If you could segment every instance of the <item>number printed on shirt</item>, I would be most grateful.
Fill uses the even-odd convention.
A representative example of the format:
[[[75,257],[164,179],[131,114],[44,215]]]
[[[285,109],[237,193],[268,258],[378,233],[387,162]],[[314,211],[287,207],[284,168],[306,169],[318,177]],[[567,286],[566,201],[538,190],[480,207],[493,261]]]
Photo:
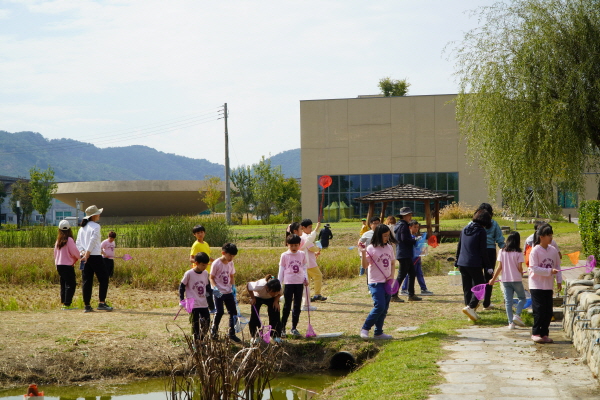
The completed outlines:
[[[385,257],[382,261],[384,268],[388,269],[387,268],[389,267],[389,260],[386,258]]]
[[[205,288],[203,285],[199,285],[197,288],[197,292],[199,296],[204,296]]]
[[[299,272],[299,266],[297,265],[293,265],[292,269],[295,274]]]
[[[227,285],[229,281],[229,277],[228,276],[224,276],[223,275],[222,280],[225,285]]]

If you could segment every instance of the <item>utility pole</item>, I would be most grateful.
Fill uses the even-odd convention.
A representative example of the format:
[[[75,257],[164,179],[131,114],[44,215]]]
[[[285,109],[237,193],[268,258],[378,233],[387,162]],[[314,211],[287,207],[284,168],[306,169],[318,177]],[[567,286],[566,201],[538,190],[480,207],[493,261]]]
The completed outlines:
[[[231,225],[231,210],[230,187],[230,174],[229,157],[228,134],[228,114],[227,103],[224,103],[225,144],[225,196],[226,218],[227,225]]]

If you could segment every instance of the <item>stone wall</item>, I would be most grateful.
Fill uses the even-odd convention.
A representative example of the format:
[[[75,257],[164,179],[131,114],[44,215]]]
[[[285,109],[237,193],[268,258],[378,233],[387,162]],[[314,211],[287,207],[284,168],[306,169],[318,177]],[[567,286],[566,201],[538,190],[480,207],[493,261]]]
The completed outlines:
[[[595,377],[600,376],[600,270],[594,274],[587,274],[580,277],[582,279],[570,280],[566,280],[566,287],[565,310],[563,322],[563,327],[566,334],[573,342],[575,347],[581,356],[583,362],[587,364]]]

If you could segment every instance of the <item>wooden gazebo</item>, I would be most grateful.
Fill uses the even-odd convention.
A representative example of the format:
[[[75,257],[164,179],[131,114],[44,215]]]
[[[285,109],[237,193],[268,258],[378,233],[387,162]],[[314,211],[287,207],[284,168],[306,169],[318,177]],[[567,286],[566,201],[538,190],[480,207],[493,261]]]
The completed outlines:
[[[428,237],[433,233],[435,227],[435,231],[439,232],[439,202],[445,200],[452,200],[455,196],[444,193],[437,192],[422,188],[409,184],[400,184],[393,187],[372,193],[368,195],[353,199],[355,201],[369,204],[367,219],[368,221],[374,215],[375,203],[381,202],[383,203],[380,217],[383,222],[387,205],[390,201],[420,201],[424,202],[425,214]],[[432,227],[432,217],[431,202],[434,202],[433,213],[435,223]]]

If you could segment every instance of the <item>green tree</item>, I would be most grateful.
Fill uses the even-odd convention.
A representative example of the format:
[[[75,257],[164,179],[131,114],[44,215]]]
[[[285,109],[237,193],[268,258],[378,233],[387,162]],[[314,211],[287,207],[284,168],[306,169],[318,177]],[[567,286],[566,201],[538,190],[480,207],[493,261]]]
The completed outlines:
[[[273,168],[270,160],[265,160],[264,155],[260,162],[252,166],[252,172],[255,180],[253,193],[255,206],[254,211],[256,215],[260,216],[263,222],[267,224],[270,222],[270,217],[276,209],[276,202],[282,190],[281,183],[283,180],[283,175],[280,167]]]
[[[200,195],[201,195],[200,199],[206,204],[210,211],[214,213],[216,209],[216,205],[222,200],[221,181],[221,177],[206,175],[203,187],[199,191]]]
[[[11,209],[14,211],[17,216],[17,228],[19,228],[23,225],[28,225],[34,209],[30,185],[28,181],[20,177],[12,186],[12,190],[10,202]],[[17,200],[21,206],[17,208]]]
[[[233,211],[238,214],[242,214],[240,220],[243,220],[243,216],[245,213],[247,221],[249,221],[249,214],[251,213],[254,203],[255,178],[252,171],[252,167],[248,166],[241,166],[241,167],[234,169],[230,175],[232,184],[235,186],[232,192],[234,199]]]
[[[290,222],[297,218],[301,215],[301,189],[297,180],[293,178],[283,178],[283,176],[279,184],[281,188],[276,201],[277,208],[278,212],[284,214],[286,218],[286,220]]]
[[[456,111],[462,136],[466,143],[471,161],[478,164],[484,170],[491,196],[500,191],[505,202],[514,210],[522,210],[531,199],[527,192],[533,192],[542,207],[552,207],[557,185],[583,194],[585,170],[599,167],[600,143],[600,9],[597,2],[584,0],[515,0],[508,4],[500,3],[479,9],[481,26],[465,34],[464,39],[454,50],[460,87],[456,102]]]
[[[382,94],[386,97],[395,96],[405,96],[408,92],[408,88],[410,87],[410,83],[408,83],[407,79],[398,80],[394,80],[389,77],[386,77],[379,80],[379,84],[378,85],[380,89]]]
[[[57,184],[55,180],[53,168],[49,167],[43,171],[40,170],[36,167],[29,169],[30,177],[29,185],[31,190],[32,202],[34,209],[38,211],[42,216],[44,227],[46,223],[46,215],[52,204],[52,200],[57,188]]]

